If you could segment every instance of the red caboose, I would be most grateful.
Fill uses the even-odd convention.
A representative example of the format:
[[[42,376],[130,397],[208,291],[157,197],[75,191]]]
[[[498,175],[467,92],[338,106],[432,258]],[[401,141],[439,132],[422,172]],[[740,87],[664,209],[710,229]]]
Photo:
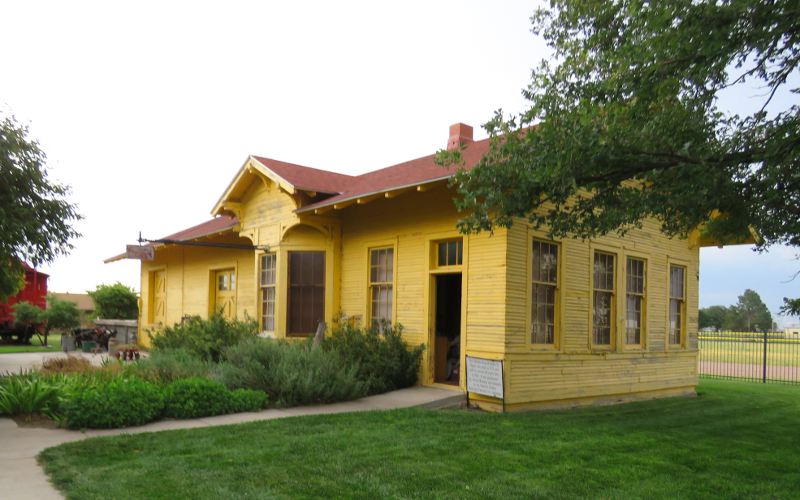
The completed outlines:
[[[25,285],[21,291],[16,295],[7,299],[4,303],[0,303],[0,331],[9,331],[13,330],[14,323],[13,310],[12,306],[17,303],[23,301],[29,302],[45,310],[46,305],[47,283],[48,275],[38,271],[23,263],[25,270]]]

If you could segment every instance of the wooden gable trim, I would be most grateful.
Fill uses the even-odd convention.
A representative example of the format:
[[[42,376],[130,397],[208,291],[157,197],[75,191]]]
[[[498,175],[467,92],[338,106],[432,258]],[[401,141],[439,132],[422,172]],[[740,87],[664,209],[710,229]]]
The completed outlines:
[[[230,200],[231,194],[236,187],[242,182],[243,177],[247,174],[253,175],[260,179],[267,188],[270,182],[273,182],[288,194],[293,195],[299,192],[292,184],[277,174],[268,167],[250,155],[247,160],[237,172],[210,213],[215,216],[228,212],[240,217],[241,204],[236,201]],[[295,204],[299,207],[297,199],[292,195]]]

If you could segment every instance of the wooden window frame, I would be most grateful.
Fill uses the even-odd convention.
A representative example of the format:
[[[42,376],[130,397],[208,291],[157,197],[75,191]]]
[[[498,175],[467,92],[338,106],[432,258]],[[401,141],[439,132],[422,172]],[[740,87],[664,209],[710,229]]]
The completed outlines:
[[[528,239],[527,278],[527,285],[526,342],[532,350],[552,351],[559,348],[561,337],[561,296],[562,259],[563,255],[561,243],[543,238],[529,235]],[[533,333],[534,322],[533,315],[535,304],[534,290],[536,285],[550,286],[554,287],[553,322],[553,337],[552,342],[534,342]],[[536,244],[553,245],[556,249],[556,282],[537,281],[534,277],[534,248]]]
[[[267,252],[259,255],[258,262],[259,306],[259,321],[261,332],[267,332],[274,333],[277,328],[278,294],[277,284],[278,270],[278,256],[277,252]],[[272,329],[267,328],[265,321],[264,305],[267,301],[265,299],[265,291],[272,288]],[[270,257],[273,259],[272,277],[272,283],[265,283],[265,278],[269,275],[265,275],[264,260]]]
[[[366,326],[369,327],[373,326],[373,321],[375,317],[374,310],[373,291],[374,287],[390,287],[389,298],[391,302],[388,321],[393,325],[396,321],[396,285],[395,287],[397,268],[397,252],[394,244],[384,244],[386,245],[370,246],[367,250],[367,305]],[[391,251],[391,271],[389,275],[390,281],[372,281],[372,258],[373,252],[380,252],[382,251]]]
[[[589,343],[591,350],[598,351],[611,351],[615,350],[617,342],[617,335],[618,301],[619,285],[617,281],[619,275],[618,270],[620,253],[616,251],[605,248],[592,248],[590,255],[590,295],[589,314],[590,318],[589,329]],[[595,342],[595,292],[610,293],[611,297],[611,302],[609,306],[610,313],[609,322],[609,343],[599,344]],[[602,254],[612,257],[613,266],[613,270],[611,282],[613,285],[613,289],[600,289],[596,288],[595,277],[595,262],[597,254]]]
[[[647,315],[648,293],[648,276],[649,272],[648,259],[639,255],[626,253],[624,256],[625,260],[625,269],[623,281],[625,288],[625,301],[623,307],[623,314],[625,329],[623,341],[624,348],[629,349],[642,349],[646,348],[647,342]],[[628,297],[632,295],[641,297],[639,317],[639,342],[628,343]],[[631,292],[629,289],[629,261],[634,260],[642,262],[642,292]]]
[[[689,269],[688,264],[669,259],[667,265],[667,292],[666,317],[667,321],[666,330],[666,346],[667,350],[674,349],[682,349],[686,347],[687,331],[687,303],[688,275]],[[678,339],[677,343],[672,343],[672,304],[673,300],[672,289],[672,271],[673,267],[683,269],[682,297],[676,299],[680,301],[679,306],[680,319]]]
[[[450,271],[455,272],[462,269],[465,255],[463,237],[453,237],[451,238],[445,238],[432,241],[431,250],[431,268],[433,269]],[[439,254],[440,244],[456,243],[455,264],[439,264]],[[449,249],[445,260],[449,260]]]

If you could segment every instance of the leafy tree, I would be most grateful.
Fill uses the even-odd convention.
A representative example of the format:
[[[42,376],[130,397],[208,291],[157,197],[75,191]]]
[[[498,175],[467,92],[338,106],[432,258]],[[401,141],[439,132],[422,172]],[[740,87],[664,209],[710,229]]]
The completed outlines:
[[[24,284],[24,271],[21,261],[27,261],[35,266],[52,261],[59,255],[66,254],[72,247],[70,240],[80,235],[70,225],[81,218],[75,205],[69,203],[65,198],[69,191],[68,187],[48,179],[45,165],[46,157],[36,141],[29,139],[27,127],[20,125],[14,117],[0,117],[0,300],[16,294]]]
[[[800,105],[790,105],[769,116],[765,109],[800,63],[800,8],[795,0],[739,0],[694,2],[689,0],[587,2],[580,0],[551,0],[549,9],[538,9],[533,16],[533,32],[542,36],[553,51],[553,58],[540,62],[525,93],[531,107],[519,118],[505,118],[500,110],[486,126],[493,139],[489,154],[471,171],[461,171],[453,180],[459,194],[456,205],[467,214],[459,224],[462,231],[479,231],[512,224],[515,217],[527,217],[535,226],[548,228],[552,236],[592,237],[614,231],[624,233],[650,216],[659,221],[665,234],[684,236],[702,224],[707,235],[724,241],[741,240],[751,227],[758,232],[760,247],[781,243],[800,246]],[[723,90],[756,84],[765,86],[762,110],[743,116],[726,114],[717,107],[717,99]],[[439,161],[459,162],[460,154],[443,152]]]
[[[748,331],[769,331],[772,327],[773,323],[771,314],[757,292],[746,288],[743,294],[738,297],[738,302],[734,307],[737,318],[737,330]]]
[[[718,331],[723,329],[725,324],[726,318],[729,314],[729,308],[722,306],[716,305],[705,308],[699,309],[699,326],[701,329],[706,328],[713,328]]]
[[[458,193],[456,205],[465,215],[458,225],[463,233],[509,226],[522,216],[555,237],[573,236],[588,238],[615,231],[622,234],[651,217],[660,222],[662,231],[671,236],[685,236],[699,226],[709,238],[728,242],[745,241],[751,228],[757,232],[759,250],[778,242],[800,247],[800,106],[793,104],[766,112],[775,95],[797,71],[800,60],[800,7],[796,0],[710,0],[614,1],[551,0],[547,9],[538,9],[532,17],[534,33],[542,36],[554,54],[533,70],[530,85],[523,93],[530,106],[520,117],[505,117],[500,110],[485,126],[492,138],[491,150],[472,171],[459,171],[453,181]],[[723,112],[716,103],[721,92],[737,88],[752,95],[754,85],[764,88],[760,109],[742,116]],[[443,164],[460,163],[460,151],[440,152],[438,159]],[[800,315],[800,302],[787,301],[784,311]]]
[[[61,300],[52,295],[48,295],[48,307],[44,314],[44,319],[46,319],[46,332],[53,330],[57,330],[62,332],[66,332],[80,325],[80,313],[75,303]]]
[[[44,313],[46,312],[39,307],[27,301],[20,301],[12,306],[15,325],[27,327],[38,324],[44,321]]]
[[[137,319],[138,315],[138,297],[135,291],[121,283],[118,282],[112,285],[99,284],[94,291],[89,291],[88,294],[94,299],[96,317],[110,319]]]
[[[800,299],[791,299],[786,297],[783,299],[784,303],[781,307],[780,312],[783,315],[800,316]]]

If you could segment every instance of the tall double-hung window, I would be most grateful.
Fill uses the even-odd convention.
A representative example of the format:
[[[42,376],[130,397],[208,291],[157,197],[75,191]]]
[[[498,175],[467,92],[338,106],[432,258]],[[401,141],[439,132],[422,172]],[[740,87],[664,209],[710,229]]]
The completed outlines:
[[[628,345],[641,345],[643,340],[644,320],[644,315],[646,300],[646,263],[643,259],[628,257],[626,264],[626,328],[625,343]]]
[[[592,343],[599,346],[611,346],[614,335],[614,312],[616,304],[615,273],[615,254],[597,251],[594,255],[593,270],[593,320]]]
[[[685,327],[685,288],[686,266],[670,265],[669,280],[669,344],[673,346],[681,345]]]
[[[262,255],[260,261],[260,277],[261,299],[261,326],[263,331],[273,332],[275,330],[276,294],[276,254],[272,253]]]
[[[392,324],[393,290],[393,264],[394,250],[393,247],[370,249],[370,273],[369,277],[370,301],[370,315],[372,326],[378,326],[383,322]]]
[[[554,344],[556,335],[556,317],[558,297],[558,244],[534,239],[532,253],[532,270],[531,333],[531,343],[536,344]]]

